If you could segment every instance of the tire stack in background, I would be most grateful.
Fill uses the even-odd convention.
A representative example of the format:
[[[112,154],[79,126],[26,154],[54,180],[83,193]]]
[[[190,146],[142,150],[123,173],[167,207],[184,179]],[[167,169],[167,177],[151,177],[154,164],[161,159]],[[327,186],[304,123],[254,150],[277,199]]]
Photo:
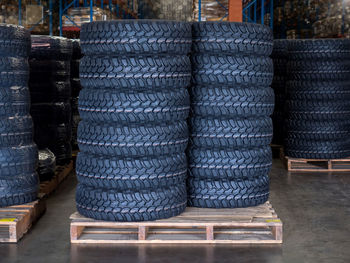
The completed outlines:
[[[349,132],[350,108],[350,39],[314,39],[310,40],[294,40],[289,43],[289,52],[287,94],[287,111],[285,149],[285,155],[289,157],[312,159],[325,159],[344,158],[350,156]]]
[[[71,82],[71,97],[72,119],[72,149],[74,150],[78,150],[77,137],[77,133],[78,125],[80,121],[80,118],[78,108],[78,100],[80,89],[81,91],[81,86],[79,76],[79,68],[80,60],[82,56],[80,45],[80,40],[78,39],[73,39],[72,41],[73,47],[73,51],[71,63],[71,76],[70,74]]]
[[[37,148],[33,141],[33,123],[30,114],[30,98],[28,86],[29,71],[28,58],[30,50],[30,32],[22,27],[9,25],[0,25],[0,133],[0,207],[4,206],[17,205],[33,201],[37,198],[38,188],[38,177],[36,172],[37,158]]]
[[[288,40],[282,39],[274,40],[274,44],[271,56],[272,60],[273,58],[274,72],[273,81],[271,86],[274,91],[275,97],[275,104],[274,111],[272,116],[273,124],[273,136],[272,143],[278,145],[283,145],[284,137],[284,122],[285,118],[284,113],[285,104],[287,72],[288,54]]]
[[[32,36],[32,46],[30,58],[30,80],[29,85],[31,96],[31,112],[34,122],[35,131],[34,134],[34,140],[40,149],[49,148],[55,155],[57,165],[63,165],[71,161],[71,111],[70,98],[71,94],[70,77],[70,62],[72,54],[72,44],[70,40],[61,37],[41,36]]]
[[[188,141],[188,128],[186,120],[189,112],[189,97],[187,89],[191,78],[191,67],[188,55],[191,47],[191,27],[189,23],[167,21],[119,20],[121,21],[95,22],[82,25],[81,36],[81,47],[84,54],[80,64],[80,79],[83,88],[79,96],[79,109],[81,120],[78,129],[78,142],[80,151],[77,158],[76,170],[78,179],[78,184],[76,196],[77,210],[83,215],[100,220],[119,221],[139,221],[160,219],[178,215],[185,209],[187,200],[186,187],[187,162],[185,152]]]
[[[189,206],[216,208],[230,208],[252,206],[262,204],[269,198],[269,180],[268,175],[272,162],[271,150],[269,145],[272,138],[272,121],[270,117],[273,111],[274,103],[273,91],[270,87],[273,77],[273,67],[272,60],[268,57],[271,53],[273,48],[272,33],[268,27],[256,24],[221,22],[193,23],[193,35],[192,66],[193,82],[190,93],[191,101],[190,136],[191,143],[188,155],[189,160],[188,201]]]

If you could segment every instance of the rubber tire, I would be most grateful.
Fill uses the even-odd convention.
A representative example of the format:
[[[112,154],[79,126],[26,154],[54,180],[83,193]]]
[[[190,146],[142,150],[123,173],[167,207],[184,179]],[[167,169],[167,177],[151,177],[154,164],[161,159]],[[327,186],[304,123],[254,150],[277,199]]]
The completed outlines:
[[[98,156],[83,152],[79,152],[77,157],[76,170],[78,183],[97,188],[112,189],[119,191],[131,190],[136,191],[150,189],[156,189],[175,186],[184,184],[187,176],[187,162],[185,153],[170,155],[135,158],[122,158],[103,156]]]
[[[66,72],[70,72],[71,68],[71,62],[69,61],[49,60],[40,60],[33,58],[29,60],[30,69],[31,73],[38,74],[45,72],[45,74],[50,74],[54,72],[58,72],[62,71]]]
[[[269,57],[222,55],[200,54],[194,54],[191,56],[192,66],[192,80],[194,85],[237,85],[250,87],[255,86],[270,86],[273,79],[273,62]]]
[[[346,141],[348,138],[350,125],[349,120],[341,121],[332,121],[318,122],[312,121],[314,122],[299,120],[286,120],[285,124],[286,130],[288,133],[286,137],[288,139],[297,139],[304,140],[309,141],[307,140],[313,141],[315,140],[320,141],[337,140],[341,140]]]
[[[35,125],[35,133],[34,140],[40,150],[41,149],[47,148],[55,144],[63,144],[71,141],[72,137],[72,127],[70,123],[53,124],[47,123],[40,123]]]
[[[0,24],[0,57],[6,56],[11,57],[21,57],[25,58],[29,55],[31,48],[31,40],[30,31],[20,26],[11,25],[7,24]]]
[[[170,123],[134,125],[127,125],[129,126],[114,124],[92,123],[83,120],[79,123],[78,132],[78,139],[79,149],[84,152],[88,152],[93,154],[113,156],[128,156],[141,157],[147,155],[171,155],[171,154],[184,152],[187,146],[188,140],[188,129],[186,121]]]
[[[174,186],[170,188],[164,188],[148,191],[143,191],[137,192],[131,191],[121,192],[114,190],[108,190],[88,187],[82,184],[78,184],[76,195],[76,199],[77,209],[79,213],[85,216],[99,220],[132,222],[137,221],[149,221],[177,216],[185,210],[187,197],[185,183],[182,185]]]
[[[264,203],[268,200],[269,194],[269,177],[266,175],[258,178],[250,179],[229,181],[227,180],[214,181],[210,180],[200,180],[189,178],[188,183],[188,206],[191,206],[205,208],[234,208],[256,206]]]
[[[256,147],[269,145],[271,143],[273,131],[272,121],[270,118],[248,119],[228,119],[220,118],[216,119],[206,118],[194,117],[190,119],[190,137],[191,145],[195,147],[202,148],[217,149],[234,148],[238,147],[245,148]]]
[[[25,145],[30,144],[33,140],[33,125],[32,118],[28,115],[24,116],[16,116],[4,118],[0,118],[0,147],[5,147]]]
[[[190,85],[191,75],[191,65],[188,56],[179,56],[173,55],[171,56],[128,57],[126,56],[110,57],[85,56],[81,59],[80,68],[80,79],[81,85],[85,88],[109,88],[114,89],[127,88],[129,89],[146,88],[150,89],[155,88],[162,88],[166,87],[173,88],[184,88]]]
[[[285,39],[274,39],[273,42],[273,49],[271,55],[271,56],[273,59],[278,58],[284,58],[288,59],[288,49],[290,41],[291,40]]]
[[[71,95],[71,88],[70,81],[59,81],[55,82],[55,81],[51,83],[43,82],[31,82],[29,86],[30,88],[31,98],[31,102],[34,103],[39,103],[58,102],[67,101],[70,99]]]
[[[32,104],[31,107],[31,115],[36,125],[40,123],[57,123],[55,124],[64,123],[69,123],[71,120],[71,108],[70,103],[64,102],[56,102],[54,103],[40,103]]]
[[[73,52],[72,53],[72,60],[79,60],[83,55],[81,51],[80,43],[80,39],[71,39],[72,43]]]
[[[0,57],[0,86],[2,87],[23,86],[27,86],[27,85],[29,78],[29,67],[27,59],[19,57]]]
[[[70,142],[67,142],[63,144],[53,144],[49,146],[49,149],[55,154],[56,160],[56,164],[59,165],[65,165],[69,163],[71,161],[72,157],[72,148]]]
[[[254,88],[244,88],[237,86],[234,88],[222,86],[218,87],[193,86],[190,88],[191,108],[192,115],[196,115],[206,117],[235,117],[233,118],[242,117],[256,117],[260,116],[264,117],[269,116],[273,113],[274,105],[274,93],[272,89],[260,87]]]
[[[31,45],[32,45],[30,57],[31,58],[46,60],[50,59],[57,60],[71,60],[73,50],[73,46],[72,41],[66,38],[54,36],[36,35],[31,35]]]
[[[273,35],[271,30],[266,26],[258,24],[248,23],[218,22],[207,21],[205,22],[196,22],[192,23],[192,30],[193,38],[192,51],[198,53],[202,53],[231,54],[242,54],[261,55],[270,56],[273,46]]]
[[[348,137],[346,137],[347,140],[320,141],[310,141],[297,139],[286,139],[284,148],[285,150],[285,155],[289,157],[299,158],[314,159],[331,159],[346,158],[350,157],[350,145]]]
[[[23,174],[31,173],[35,171],[37,163],[38,155],[37,146],[32,143],[27,145],[9,147],[5,148],[0,148],[0,177],[6,177],[17,176]]]
[[[122,91],[99,89],[84,89],[80,92],[79,101],[79,112],[82,119],[97,122],[119,122],[131,123],[172,121],[184,120],[188,117],[190,106],[189,95],[186,89],[180,89],[174,90],[166,89],[155,91],[151,90],[147,90],[136,92],[132,90]]]
[[[204,179],[219,180],[223,179],[228,180],[235,180],[247,178],[254,178],[263,176],[268,174],[272,165],[272,154],[270,146],[265,146],[263,147],[249,149],[245,148],[236,150],[234,149],[217,150],[190,148],[188,153],[189,163],[189,177],[200,179]]]
[[[70,68],[71,72],[70,73],[71,78],[79,78],[79,72],[80,64],[80,60],[73,60],[69,63],[71,63]]]
[[[289,56],[291,60],[310,60],[321,59],[325,60],[334,59],[341,59],[343,60],[350,59],[350,39],[304,39],[302,40],[296,40],[290,41],[289,46]]]
[[[10,86],[12,87],[0,88],[0,118],[15,116],[24,116],[29,114],[30,106],[30,96],[29,89],[24,86]]]
[[[96,54],[97,55],[112,55],[151,54],[172,54],[170,55],[181,54],[185,55],[190,52],[192,40],[191,24],[186,22],[167,21],[157,20],[146,20],[129,20],[107,21],[96,21],[82,25],[80,35],[80,41],[82,52],[86,55]]]

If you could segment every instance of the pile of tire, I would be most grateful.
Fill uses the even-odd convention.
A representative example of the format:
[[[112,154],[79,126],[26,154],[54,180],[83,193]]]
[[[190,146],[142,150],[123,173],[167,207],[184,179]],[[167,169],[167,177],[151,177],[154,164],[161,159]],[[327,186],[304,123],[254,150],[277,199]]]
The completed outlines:
[[[72,40],[73,46],[73,51],[71,63],[71,97],[72,119],[72,147],[73,151],[78,149],[77,138],[77,133],[78,125],[81,119],[79,114],[78,107],[78,101],[79,93],[81,89],[81,86],[79,76],[79,68],[80,60],[82,56],[80,45],[80,40],[78,39],[74,39]]]
[[[38,186],[38,177],[36,172],[37,158],[37,148],[33,141],[33,123],[30,114],[30,98],[28,86],[29,71],[28,60],[30,49],[30,32],[22,27],[2,24],[0,27],[0,131],[0,207],[4,206],[17,205],[33,201],[37,198]]]
[[[285,109],[286,93],[287,70],[288,56],[288,40],[282,39],[274,40],[273,50],[271,56],[273,60],[274,70],[274,74],[273,81],[271,86],[274,91],[275,97],[275,106],[274,111],[272,115],[273,125],[273,136],[272,143],[279,145],[283,145],[284,139],[284,122],[285,118],[284,113]]]
[[[39,175],[40,182],[47,181],[51,180],[55,174],[56,168],[56,159],[54,154],[48,149],[43,149],[38,151],[38,164],[37,171]]]
[[[63,165],[70,161],[71,157],[71,111],[70,98],[71,94],[70,75],[70,62],[72,54],[72,44],[70,40],[58,37],[33,35],[32,38],[32,45],[29,63],[30,65],[30,78],[29,85],[31,97],[31,112],[35,126],[34,139],[39,149],[49,148],[56,156],[56,161],[58,165]]]
[[[269,57],[273,47],[273,38],[272,33],[268,27],[256,24],[223,22],[202,22],[193,24],[192,72],[193,76],[191,91],[190,145],[188,155],[189,160],[188,201],[189,206],[213,208],[229,208],[253,206],[263,203],[269,198],[269,179],[268,175],[272,162],[272,155],[270,145],[273,129],[271,116],[274,106],[274,96],[273,91],[270,87],[273,77],[273,62]]]
[[[81,31],[81,47],[84,55],[80,64],[80,80],[83,88],[79,96],[79,109],[81,120],[78,129],[78,143],[80,151],[77,158],[76,169],[78,184],[76,196],[77,209],[82,215],[100,220],[119,221],[143,221],[160,219],[178,215],[185,209],[187,200],[186,189],[187,162],[185,152],[188,142],[188,128],[186,120],[190,110],[188,89],[191,78],[190,58],[186,55],[191,51],[191,25],[184,22],[136,20],[94,22],[83,25]]]
[[[350,110],[350,39],[310,39],[308,40],[297,40],[291,41],[288,47],[289,53],[287,90],[287,115],[286,126],[287,132],[285,142],[285,152],[286,156],[297,158],[316,159],[325,159],[344,158],[350,156],[349,130]]]

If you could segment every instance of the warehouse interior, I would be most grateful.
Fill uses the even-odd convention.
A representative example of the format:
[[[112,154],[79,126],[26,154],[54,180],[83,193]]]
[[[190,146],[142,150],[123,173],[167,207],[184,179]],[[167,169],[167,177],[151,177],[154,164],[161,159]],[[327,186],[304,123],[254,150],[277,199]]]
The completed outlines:
[[[89,0],[0,0],[0,262],[281,262],[285,263],[304,262],[350,262],[349,238],[350,228],[350,76],[349,3],[345,0]]]

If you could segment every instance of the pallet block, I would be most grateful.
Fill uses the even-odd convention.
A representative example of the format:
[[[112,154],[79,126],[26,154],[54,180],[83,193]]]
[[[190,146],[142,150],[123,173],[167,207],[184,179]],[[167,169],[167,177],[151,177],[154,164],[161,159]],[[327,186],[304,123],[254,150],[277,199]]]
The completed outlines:
[[[47,195],[51,194],[54,190],[56,190],[59,185],[71,172],[73,168],[73,161],[70,162],[70,163],[64,166],[58,166],[54,175],[51,180],[40,183],[40,188],[39,193],[42,194]]]
[[[31,227],[41,216],[46,210],[46,206],[45,199],[41,198],[33,202],[26,204],[6,207],[0,208],[0,243],[17,243],[23,236]]]
[[[256,207],[229,209],[212,209],[188,207],[181,215],[167,219],[144,222],[118,222],[100,221],[84,217],[77,212],[71,215],[71,243],[92,243],[97,244],[110,243],[108,244],[119,243],[123,244],[128,243],[158,243],[162,244],[167,243],[218,243],[241,244],[277,244],[282,243],[282,223],[276,214],[270,203],[266,203]]]
[[[293,158],[285,156],[288,171],[293,172],[350,172],[350,158],[340,159],[311,159]]]

